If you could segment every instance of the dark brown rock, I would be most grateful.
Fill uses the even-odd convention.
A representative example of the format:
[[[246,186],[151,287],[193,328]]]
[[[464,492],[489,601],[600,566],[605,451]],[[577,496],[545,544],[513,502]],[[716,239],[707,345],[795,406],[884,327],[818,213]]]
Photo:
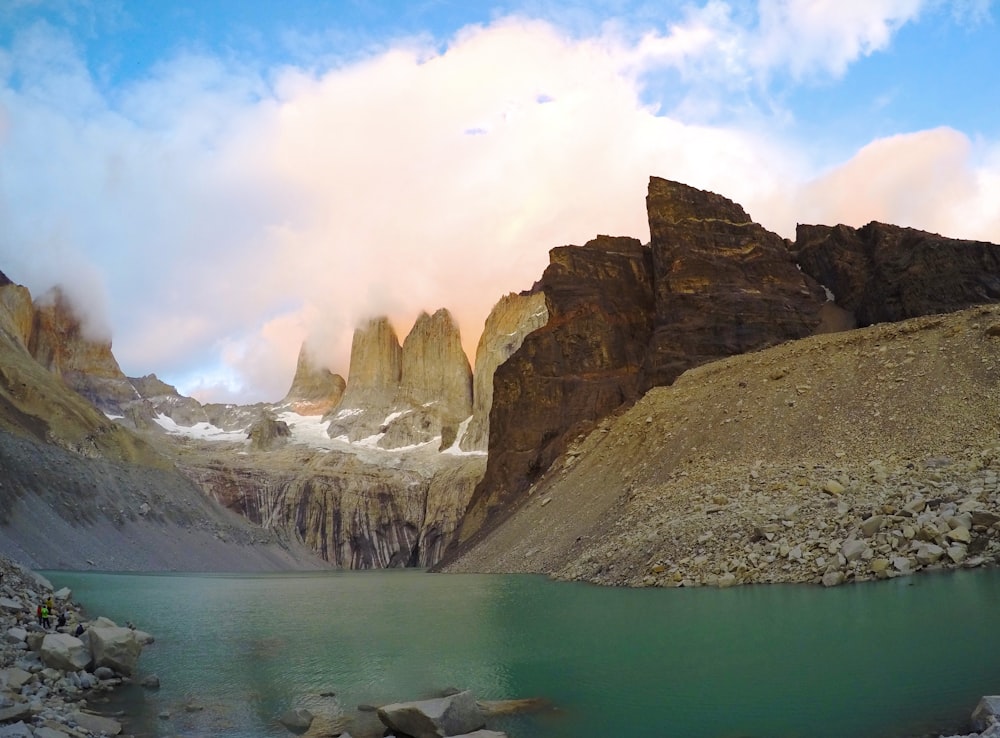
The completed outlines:
[[[753,222],[740,206],[719,195],[653,177],[647,199],[652,244],[646,248],[634,239],[602,236],[584,246],[555,248],[538,288],[545,294],[550,320],[525,338],[521,348],[495,371],[487,473],[473,495],[455,543],[460,546],[510,512],[524,499],[524,493],[566,447],[569,440],[618,408],[636,401],[649,387],[670,383],[686,369],[712,360],[807,336],[819,328],[826,297],[821,286],[797,268],[783,239]]]
[[[820,323],[820,310],[826,300],[822,287],[797,268],[783,239],[752,221],[739,205],[717,194],[654,177],[650,181],[647,200],[655,290],[655,327],[648,359],[649,386],[669,384],[686,369],[725,356],[747,352],[812,334]]]
[[[832,291],[837,304],[854,314],[860,326],[958,310],[972,305],[1000,301],[1000,246],[990,243],[955,239],[909,228],[874,222],[858,229],[846,226],[798,225],[795,256],[802,269]]]
[[[567,438],[623,404],[639,397],[645,389],[642,369],[652,328],[653,298],[649,250],[636,239],[601,236],[585,245],[554,248],[539,286],[546,296],[548,323],[526,336],[519,350],[498,367],[494,375],[488,462],[485,479],[476,488],[457,537],[464,542],[495,512],[507,510],[565,447]]]

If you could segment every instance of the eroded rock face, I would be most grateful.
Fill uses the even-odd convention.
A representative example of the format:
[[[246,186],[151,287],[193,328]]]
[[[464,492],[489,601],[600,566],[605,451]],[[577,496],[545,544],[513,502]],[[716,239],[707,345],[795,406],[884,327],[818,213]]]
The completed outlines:
[[[797,268],[783,239],[752,221],[739,205],[719,195],[655,177],[650,180],[647,200],[655,290],[655,327],[648,358],[648,385],[655,386],[669,384],[686,369],[721,357],[743,353],[813,334],[820,322],[820,309],[827,300],[820,284]]]
[[[396,400],[398,406],[409,404],[417,406],[436,404],[439,414],[447,421],[456,423],[468,417],[472,411],[472,374],[468,359],[464,352],[458,327],[449,311],[441,309],[430,316],[425,312],[421,313],[403,344],[402,349],[400,385]]]
[[[371,320],[356,330],[353,336],[348,382],[345,392],[336,412],[329,413],[330,424],[328,431],[331,437],[345,435],[352,441],[357,441],[377,433],[391,409],[401,379],[402,369],[402,349],[395,331],[385,316]]]
[[[136,398],[136,393],[120,368],[111,350],[111,342],[94,340],[85,336],[80,321],[62,291],[57,288],[43,300],[36,304],[28,350],[41,365],[62,378],[67,385],[107,413],[120,414],[124,405]]]
[[[495,370],[487,474],[476,490],[460,527],[459,540],[466,541],[494,511],[501,512],[508,508],[565,447],[566,437],[621,405],[640,396],[645,387],[642,370],[653,325],[653,290],[649,250],[636,239],[602,236],[580,247],[560,247],[550,251],[550,263],[539,284],[545,296],[549,321],[525,337],[520,348]]]
[[[477,347],[473,380],[473,410],[472,417],[460,442],[460,448],[464,451],[486,452],[488,448],[489,426],[489,415],[493,400],[493,379],[496,369],[519,349],[525,336],[545,324],[549,318],[543,292],[530,293],[509,293],[500,299],[487,318]]]
[[[293,411],[302,415],[322,415],[336,408],[342,400],[346,387],[346,382],[339,374],[335,374],[325,367],[318,365],[313,359],[304,343],[298,357],[296,371],[290,389],[280,404],[289,406]]]
[[[797,229],[796,258],[802,269],[832,291],[837,304],[853,313],[861,326],[959,310],[972,305],[1000,301],[1000,246],[990,243],[953,239],[913,229],[873,222],[859,229],[846,226],[799,225]]]

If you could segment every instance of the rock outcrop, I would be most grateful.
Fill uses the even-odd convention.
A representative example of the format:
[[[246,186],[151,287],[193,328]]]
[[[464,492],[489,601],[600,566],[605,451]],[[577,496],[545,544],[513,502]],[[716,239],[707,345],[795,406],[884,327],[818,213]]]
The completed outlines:
[[[298,357],[296,370],[290,389],[279,405],[286,406],[300,415],[323,415],[336,408],[342,400],[346,387],[346,381],[338,374],[332,373],[328,368],[318,365],[312,358],[304,343]]]
[[[329,421],[328,433],[332,438],[342,437],[351,442],[361,441],[387,449],[403,448],[437,442],[441,449],[450,447],[456,439],[459,425],[472,414],[472,375],[468,360],[462,348],[459,330],[450,313],[442,308],[432,315],[422,313],[401,347],[394,330],[386,317],[374,319],[356,331],[352,342],[351,365],[346,391],[337,409],[326,416]]]
[[[751,220],[741,206],[719,195],[655,177],[650,180],[647,203],[651,242],[654,294],[654,331],[647,359],[647,386],[667,385],[686,369],[721,357],[743,353],[812,334],[820,324],[820,310],[827,299],[820,284],[796,267],[784,240]]]
[[[797,269],[783,239],[752,222],[740,206],[721,196],[653,177],[650,181],[647,203],[652,241],[648,247],[633,239],[602,236],[582,246],[554,248],[538,289],[545,294],[550,320],[525,339],[520,349],[495,372],[488,469],[475,493],[460,530],[459,541],[467,541],[494,517],[504,515],[523,500],[525,491],[565,449],[569,440],[618,408],[633,403],[651,387],[672,382],[685,369],[713,359],[758,349],[808,335],[820,327],[826,296],[821,286]]]
[[[520,293],[509,293],[500,299],[487,318],[477,347],[473,377],[473,406],[472,417],[460,441],[460,448],[467,452],[484,452],[488,451],[489,427],[489,416],[493,400],[493,380],[496,369],[519,349],[526,335],[544,325],[549,320],[543,292]]]
[[[577,440],[534,488],[528,502],[459,559],[452,571],[537,572],[608,585],[649,586],[720,586],[764,582],[809,582],[828,585],[901,576],[924,570],[995,565],[1000,558],[1000,447],[997,443],[1000,397],[993,389],[1000,372],[1000,306],[983,306],[944,316],[929,316],[831,335],[817,336],[692,368],[669,387],[653,388],[629,410],[603,420],[594,431]]]
[[[356,329],[353,337],[347,387],[337,410],[324,417],[330,421],[328,432],[331,437],[345,436],[351,441],[357,441],[378,433],[390,411],[400,383],[402,371],[402,349],[395,330],[385,316],[369,320],[365,325]]]
[[[95,340],[85,336],[79,319],[62,291],[56,288],[40,302],[36,303],[31,333],[27,348],[38,363],[62,379],[69,387],[83,396],[106,413],[121,415],[124,405],[137,398],[137,394],[115,359],[111,349],[111,342]]]
[[[831,290],[838,305],[852,312],[861,326],[959,310],[972,305],[1000,301],[1000,246],[991,243],[953,239],[914,229],[874,222],[858,229],[846,226],[798,225],[795,257],[803,270]]]

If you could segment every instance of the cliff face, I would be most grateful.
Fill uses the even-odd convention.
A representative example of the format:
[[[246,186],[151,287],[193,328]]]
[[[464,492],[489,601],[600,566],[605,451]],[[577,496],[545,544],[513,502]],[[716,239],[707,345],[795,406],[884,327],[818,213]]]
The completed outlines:
[[[121,414],[125,405],[137,398],[137,394],[121,370],[111,350],[111,342],[95,341],[85,337],[80,322],[61,290],[56,289],[35,307],[31,332],[27,345],[29,351],[38,363],[63,379],[68,386],[108,413]]]
[[[301,415],[323,415],[339,405],[346,389],[346,381],[338,374],[334,374],[328,369],[317,364],[312,358],[305,345],[300,348],[295,374],[290,388],[280,404],[286,406]]]
[[[570,440],[619,407],[633,403],[652,386],[669,383],[690,366],[808,335],[818,326],[825,297],[821,286],[797,269],[782,239],[752,221],[740,206],[723,197],[652,177],[647,200],[652,244],[644,246],[634,239],[602,236],[584,245],[553,249],[539,288],[545,295],[549,316],[548,323],[527,337],[519,350],[496,371],[487,473],[476,490],[460,530],[460,541],[469,540],[478,530],[510,512],[522,499],[525,491],[565,449]]]
[[[37,568],[79,568],[93,565],[105,569],[257,570],[317,566],[317,561],[303,549],[257,528],[206,498],[153,444],[113,422],[28,353],[24,333],[10,330],[10,326],[26,327],[30,294],[23,288],[9,283],[1,285],[0,335],[0,552]],[[100,376],[116,378],[101,348],[81,358],[72,353],[83,345],[71,322],[60,319],[50,306],[42,308],[35,348],[54,365],[69,373],[100,366]],[[54,342],[62,329],[69,339],[64,346]]]
[[[799,225],[797,229],[796,258],[801,267],[833,292],[836,302],[854,315],[860,326],[958,310],[975,304],[1000,301],[1000,247],[991,243],[954,239],[908,228],[873,222],[859,229],[846,226]]]
[[[460,446],[463,451],[486,452],[488,448],[489,428],[489,416],[493,401],[493,380],[496,369],[519,349],[526,335],[543,326],[548,320],[548,313],[543,292],[517,294],[511,293],[501,298],[488,316],[477,347],[473,377],[473,404],[472,417],[461,440]]]
[[[812,334],[820,324],[820,309],[826,300],[821,285],[797,268],[783,239],[753,222],[740,206],[716,194],[701,191],[676,182],[651,178],[646,200],[650,227],[654,290],[654,331],[648,356],[648,386],[669,384],[686,369],[725,356],[743,353]]]
[[[810,335],[881,321],[893,321],[1000,300],[1000,246],[958,240],[875,222],[863,228],[799,226],[797,244],[790,244],[752,221],[743,208],[722,196],[652,177],[647,198],[651,238],[648,248],[618,238],[550,251],[550,265],[540,282],[551,316],[495,374],[488,471],[474,493],[456,541],[465,544],[523,504],[526,490],[542,475],[571,439],[590,428],[594,421],[634,401],[652,387],[671,384],[685,370],[723,357],[757,350]]]

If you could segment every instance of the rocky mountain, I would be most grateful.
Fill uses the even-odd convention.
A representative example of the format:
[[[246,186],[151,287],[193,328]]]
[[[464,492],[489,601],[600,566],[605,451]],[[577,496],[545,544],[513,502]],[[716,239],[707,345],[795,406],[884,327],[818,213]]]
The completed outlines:
[[[653,388],[629,409],[601,421],[592,432],[576,438],[514,513],[444,568],[448,571],[533,572],[603,584],[637,586],[723,586],[759,582],[809,582],[828,585],[900,576],[917,571],[990,565],[1000,556],[1000,305],[985,306],[809,338],[708,363],[687,371],[670,386]]]
[[[0,326],[19,355],[1,366],[8,391],[0,426],[67,453],[162,470],[169,495],[142,502],[133,520],[124,501],[140,476],[93,484],[116,491],[96,508],[120,511],[114,521],[143,522],[151,509],[180,500],[190,510],[209,500],[252,521],[261,533],[304,543],[330,565],[358,568],[439,564],[444,555],[458,567],[544,571],[609,583],[778,581],[771,563],[799,578],[862,578],[872,573],[813,550],[817,540],[831,550],[872,527],[871,515],[894,516],[909,503],[910,487],[883,489],[878,499],[855,495],[835,520],[825,516],[809,485],[839,489],[805,468],[779,469],[771,480],[802,498],[774,512],[759,495],[738,500],[729,480],[716,495],[708,470],[689,494],[685,482],[700,457],[677,455],[712,447],[714,436],[733,430],[747,407],[764,430],[742,452],[788,442],[769,424],[791,422],[773,408],[797,408],[821,428],[833,416],[850,432],[837,402],[866,413],[868,406],[817,392],[806,375],[828,376],[832,387],[864,387],[843,365],[825,375],[811,346],[830,347],[835,354],[879,357],[880,348],[869,349],[829,332],[997,300],[998,247],[873,223],[863,229],[800,225],[797,242],[785,241],[752,221],[742,207],[719,195],[653,177],[647,198],[651,243],[611,235],[550,250],[550,265],[530,292],[503,297],[486,322],[472,372],[455,322],[446,310],[421,314],[402,344],[387,318],[374,318],[355,332],[347,382],[302,352],[287,396],[277,405],[202,405],[153,376],[124,378],[106,345],[89,345],[65,305],[37,310],[24,289],[0,278]],[[975,562],[993,534],[960,516],[990,512],[992,483],[986,476],[959,480],[965,461],[938,475],[940,484],[981,484],[989,494],[926,505],[936,517],[919,520],[923,539],[894,526],[862,550],[856,542],[848,553],[920,564],[912,540]],[[711,525],[673,534],[681,548],[652,543],[677,512],[676,501],[708,516],[727,510],[751,519],[754,506],[769,510],[741,556],[727,543],[716,547],[730,558],[720,564],[711,558]],[[734,395],[715,398],[714,369],[744,357],[784,357],[766,369],[769,384],[794,375],[799,379],[749,395],[754,378],[726,379]],[[909,473],[927,464],[895,446],[879,456],[879,477],[904,479],[926,499],[936,487]],[[891,335],[895,341],[933,351],[914,337],[943,343],[976,321],[949,325],[942,339],[919,323]],[[65,390],[68,377],[104,414],[82,399],[42,408],[53,382]],[[896,383],[905,381],[917,353],[870,369]],[[844,466],[833,481],[848,491],[870,483],[860,470]],[[66,476],[45,481],[71,504],[80,490]],[[641,529],[657,560],[645,571],[632,528]],[[943,527],[971,524],[965,557]],[[17,452],[58,469],[63,463],[28,445]],[[742,540],[737,520],[718,516],[727,541]],[[87,422],[63,423],[75,401],[87,406]],[[653,470],[633,506],[634,480],[646,466]],[[619,425],[633,435],[607,446],[602,439]],[[648,406],[660,396],[673,408],[665,420]],[[796,504],[813,530],[799,530],[799,516],[781,518]],[[673,460],[669,471],[643,459],[646,453]],[[525,547],[514,540],[536,541],[551,534],[551,545]],[[685,562],[680,552],[688,544],[704,552]],[[614,545],[630,552],[628,562],[614,563]],[[891,413],[894,422],[915,410],[908,405]],[[73,479],[90,479],[75,466],[65,465]],[[645,513],[659,521],[655,532],[642,522]],[[761,466],[736,471],[757,480]],[[914,389],[934,394],[932,384],[913,382]],[[702,460],[710,471],[720,450]],[[931,361],[931,375],[949,381]],[[54,432],[45,413],[60,419]],[[876,393],[898,385],[872,384]]]
[[[280,404],[288,407],[297,413],[303,415],[325,414],[340,404],[346,388],[346,382],[340,375],[332,373],[328,368],[318,365],[311,356],[305,344],[300,350],[292,383],[285,397]]]
[[[477,347],[473,377],[473,406],[472,417],[461,439],[460,446],[463,451],[488,451],[489,417],[493,402],[493,379],[497,368],[506,361],[520,348],[526,335],[546,324],[548,317],[544,294],[540,292],[520,293],[508,293],[496,304],[487,319]]]
[[[43,568],[164,569],[260,569],[317,567],[317,560],[307,550],[272,531],[263,531],[206,498],[153,444],[113,422],[84,397],[66,386],[65,377],[86,364],[71,354],[82,339],[59,316],[66,306],[34,306],[26,289],[0,278],[0,528],[0,552],[31,566]],[[84,357],[101,369],[99,379],[110,375],[103,347],[84,350]],[[31,345],[58,373],[43,366],[28,352]],[[67,343],[59,345],[52,339],[63,331]],[[100,383],[85,384],[100,389]]]
[[[795,245],[753,223],[741,206],[719,195],[653,177],[646,197],[652,242],[646,247],[633,239],[601,237],[581,247],[554,248],[538,289],[544,293],[550,317],[548,323],[527,337],[519,350],[495,373],[488,470],[473,494],[450,556],[470,546],[529,499],[532,488],[575,438],[583,437],[601,419],[631,405],[653,387],[671,384],[683,371],[714,360],[876,320],[923,315],[997,299],[1000,247],[877,224],[856,231],[845,227],[800,226]]]
[[[798,225],[794,257],[801,268],[831,290],[838,305],[851,312],[860,326],[890,321],[897,321],[928,314],[949,312],[980,303],[994,302],[1000,299],[1000,250],[995,244],[954,239],[913,229],[873,222],[857,230],[846,226]]]

